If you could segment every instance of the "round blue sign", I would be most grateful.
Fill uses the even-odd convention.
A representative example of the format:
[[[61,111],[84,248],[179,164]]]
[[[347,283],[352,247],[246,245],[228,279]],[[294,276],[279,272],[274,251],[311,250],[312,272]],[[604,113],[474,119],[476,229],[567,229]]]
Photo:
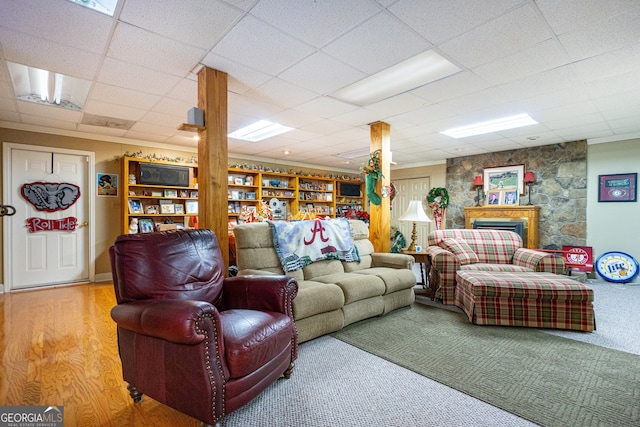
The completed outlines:
[[[632,281],[639,274],[639,266],[637,260],[627,253],[615,251],[603,253],[596,261],[596,271],[601,277],[607,281],[619,283],[624,283]]]

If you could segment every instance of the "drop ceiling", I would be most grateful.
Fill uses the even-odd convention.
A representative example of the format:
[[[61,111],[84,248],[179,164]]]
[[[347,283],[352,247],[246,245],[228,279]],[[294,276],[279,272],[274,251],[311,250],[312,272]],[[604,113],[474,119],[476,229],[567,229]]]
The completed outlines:
[[[640,2],[628,0],[359,0],[119,0],[113,18],[65,0],[3,1],[0,7],[0,127],[58,133],[134,144],[138,143],[192,150],[197,146],[192,133],[177,130],[191,108],[197,105],[197,73],[203,65],[228,73],[229,133],[262,118],[296,128],[290,132],[258,142],[229,139],[229,156],[357,171],[368,155],[370,122],[382,121],[390,123],[394,168],[443,163],[448,158],[586,139],[599,142],[640,136]],[[360,106],[337,100],[331,93],[430,49],[462,69],[459,73],[370,105]],[[79,112],[16,100],[6,61],[42,68],[93,82],[84,108]],[[456,139],[440,134],[445,129],[527,112],[539,124],[480,136]],[[126,123],[132,126],[100,126],[104,123]]]

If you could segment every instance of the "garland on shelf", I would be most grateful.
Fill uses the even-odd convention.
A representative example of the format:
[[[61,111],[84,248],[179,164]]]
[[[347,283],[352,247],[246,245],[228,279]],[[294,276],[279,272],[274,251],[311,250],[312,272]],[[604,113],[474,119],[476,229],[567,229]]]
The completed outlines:
[[[375,205],[381,205],[381,198],[375,191],[376,182],[383,177],[380,161],[380,156],[381,150],[376,150],[371,153],[368,163],[360,168],[361,172],[365,177],[365,181],[366,193],[369,201]]]
[[[449,197],[448,192],[446,188],[440,187],[430,189],[427,198],[428,206],[433,210],[434,218],[436,225],[436,229],[441,230],[442,220],[445,211],[448,206],[449,202]]]
[[[167,161],[169,162],[180,163],[197,164],[197,156],[191,156],[190,158],[180,157],[170,157],[166,155],[156,155],[155,153],[146,155],[143,155],[141,151],[130,153],[128,151],[123,154],[124,157],[129,157],[142,159]]]

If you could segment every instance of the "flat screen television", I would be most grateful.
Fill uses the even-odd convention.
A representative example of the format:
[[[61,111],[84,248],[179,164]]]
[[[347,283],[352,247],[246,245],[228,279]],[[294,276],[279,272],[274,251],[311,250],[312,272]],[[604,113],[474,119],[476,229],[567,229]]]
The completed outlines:
[[[361,195],[360,190],[360,184],[356,183],[351,183],[341,182],[339,186],[339,196],[358,197]]]

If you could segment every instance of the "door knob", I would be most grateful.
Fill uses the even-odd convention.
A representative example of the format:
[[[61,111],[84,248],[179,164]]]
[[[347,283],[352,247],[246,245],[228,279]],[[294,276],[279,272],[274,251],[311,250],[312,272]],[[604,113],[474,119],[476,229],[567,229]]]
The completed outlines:
[[[15,215],[16,211],[16,210],[13,206],[9,205],[0,205],[0,217],[5,216],[11,216]]]
[[[89,225],[90,224],[86,221],[78,225],[80,227],[86,226],[85,227]]]

